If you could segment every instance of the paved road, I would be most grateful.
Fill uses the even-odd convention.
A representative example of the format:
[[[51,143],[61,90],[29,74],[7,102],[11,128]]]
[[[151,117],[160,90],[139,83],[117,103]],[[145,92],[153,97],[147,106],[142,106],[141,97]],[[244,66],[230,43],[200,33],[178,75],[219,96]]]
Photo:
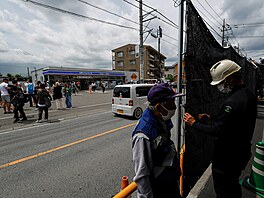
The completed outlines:
[[[96,110],[100,111],[100,109],[106,109],[111,110],[111,105],[112,91],[108,90],[103,94],[99,91],[94,94],[89,94],[86,92],[81,92],[78,96],[73,95],[72,98],[73,104],[73,108],[69,110],[57,110],[54,102],[52,100],[52,105],[49,111],[49,118],[50,122],[57,122],[61,120],[66,119],[73,117],[79,117],[88,113],[94,113],[89,110]],[[0,131],[11,129],[15,129],[19,128],[26,127],[36,124],[35,122],[38,117],[38,111],[35,111],[35,108],[31,107],[30,108],[27,102],[24,107],[28,120],[23,122],[13,124],[13,114],[3,114],[2,108],[0,111]]]
[[[26,107],[28,115],[35,114],[27,123],[9,124],[12,119],[11,115],[1,115],[0,120],[3,129],[0,132],[0,197],[25,197],[29,198],[42,197],[86,197],[97,198],[110,197],[119,191],[121,178],[124,175],[128,175],[131,181],[134,174],[132,165],[131,140],[131,132],[136,122],[136,120],[114,116],[111,112],[111,93],[101,94],[100,93],[92,94],[83,93],[83,96],[74,96],[73,101],[75,101],[74,108],[70,110],[60,111],[51,109],[50,116],[51,123],[43,123],[39,124],[35,123],[36,118],[34,109]]]

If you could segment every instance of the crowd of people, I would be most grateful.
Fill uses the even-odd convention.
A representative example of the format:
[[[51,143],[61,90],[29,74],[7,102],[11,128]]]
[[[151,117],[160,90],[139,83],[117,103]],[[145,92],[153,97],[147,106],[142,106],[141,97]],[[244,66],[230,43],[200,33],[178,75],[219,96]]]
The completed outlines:
[[[25,103],[29,103],[29,106],[35,108],[35,110],[39,112],[37,123],[44,122],[48,122],[48,110],[51,105],[51,101],[53,100],[55,104],[57,110],[64,110],[72,108],[72,95],[77,96],[79,92],[80,88],[80,82],[76,81],[68,82],[63,82],[58,79],[52,86],[49,81],[43,81],[45,82],[38,81],[34,84],[30,78],[23,85],[16,80],[13,80],[11,83],[6,77],[0,85],[0,90],[1,96],[0,107],[2,107],[5,113],[3,114],[14,113],[15,122],[27,120],[26,116],[23,109]],[[95,82],[91,82],[89,88],[88,93],[95,93],[95,91],[98,86]],[[103,80],[99,85],[103,94],[105,91],[105,84]],[[42,115],[44,111],[44,118],[42,121]]]

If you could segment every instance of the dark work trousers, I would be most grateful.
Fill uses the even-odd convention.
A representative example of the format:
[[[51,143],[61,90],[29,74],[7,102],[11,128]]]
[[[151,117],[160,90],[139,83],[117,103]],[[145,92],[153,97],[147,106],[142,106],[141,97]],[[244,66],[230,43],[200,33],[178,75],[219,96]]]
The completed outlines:
[[[48,108],[46,107],[38,107],[39,113],[39,115],[38,120],[42,120],[42,115],[44,110],[45,116],[44,114],[44,119],[48,119]]]
[[[214,168],[212,168],[212,172],[214,184],[215,191],[217,196],[217,198],[241,198],[242,196],[242,192],[241,187],[239,183],[239,178],[242,171],[241,168],[239,171],[237,167],[237,170],[230,171],[232,170],[225,171]]]
[[[17,120],[19,120],[19,116],[18,113],[19,111],[23,119],[26,119],[26,116],[24,111],[23,106],[15,106],[13,111],[14,115],[14,118]]]
[[[28,93],[27,96],[30,106],[31,107],[33,107],[33,101],[32,100],[34,96],[33,94]]]

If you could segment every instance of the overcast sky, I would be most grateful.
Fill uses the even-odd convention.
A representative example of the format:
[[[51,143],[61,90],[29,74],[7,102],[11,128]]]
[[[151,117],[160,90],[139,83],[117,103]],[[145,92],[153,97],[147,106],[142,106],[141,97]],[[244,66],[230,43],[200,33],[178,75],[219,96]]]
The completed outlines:
[[[129,43],[135,44],[139,44],[139,17],[138,2],[134,0],[38,0],[31,1],[14,0],[1,0],[0,9],[0,73],[14,73],[27,74],[27,66],[31,72],[35,68],[39,68],[47,66],[80,67],[102,69],[111,69],[112,65],[112,54],[111,50]],[[237,1],[231,0],[192,0],[193,3],[204,20],[211,25],[209,28],[217,40],[221,43],[221,27],[225,18],[228,29],[225,33],[229,42],[233,45],[239,47],[242,53],[258,61],[260,57],[264,57],[263,41],[264,37],[264,11],[263,0],[241,0]],[[153,29],[153,33],[156,33],[157,28],[161,26],[163,30],[163,36],[161,40],[161,53],[167,57],[166,66],[170,66],[177,61],[178,43],[178,30],[175,25],[178,25],[178,8],[176,4],[173,0],[142,0],[146,5],[142,7],[146,11],[151,11],[151,6],[159,12],[154,12],[145,19],[158,16],[149,23],[143,23],[147,30]],[[60,12],[49,9],[34,4],[31,2],[37,2],[79,15],[83,17]],[[157,41],[154,37],[148,36],[143,44],[147,44],[157,49]],[[143,34],[146,38],[147,33]]]

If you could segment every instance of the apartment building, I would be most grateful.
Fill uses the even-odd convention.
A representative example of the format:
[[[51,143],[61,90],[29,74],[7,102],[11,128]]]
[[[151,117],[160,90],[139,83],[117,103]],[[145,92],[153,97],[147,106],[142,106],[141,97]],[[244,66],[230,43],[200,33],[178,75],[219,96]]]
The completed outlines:
[[[137,72],[140,73],[140,60],[138,50],[139,49],[138,45],[132,44],[129,44],[122,46],[112,50],[112,70],[123,71]],[[152,79],[163,78],[164,76],[164,71],[165,60],[167,58],[152,47],[148,45],[144,45],[144,79]]]

